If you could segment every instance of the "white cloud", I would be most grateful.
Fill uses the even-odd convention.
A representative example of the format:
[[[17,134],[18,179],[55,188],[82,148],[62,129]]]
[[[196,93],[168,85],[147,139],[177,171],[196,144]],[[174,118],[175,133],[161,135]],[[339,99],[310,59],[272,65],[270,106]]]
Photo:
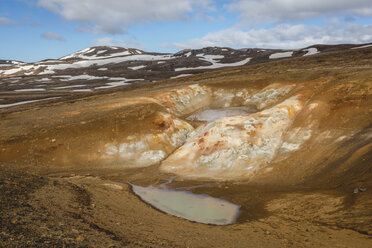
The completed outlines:
[[[341,26],[307,26],[303,24],[296,25],[282,24],[269,29],[252,29],[245,31],[234,28],[218,31],[219,32],[210,33],[201,38],[191,40],[184,43],[173,43],[172,46],[180,48],[199,48],[209,46],[247,47],[276,48],[301,48],[315,44],[330,44],[353,43],[366,43],[372,41],[372,25],[367,25],[361,26],[352,24]]]
[[[136,1],[111,0],[38,0],[39,5],[52,11],[62,16],[68,20],[81,22],[88,25],[78,29],[98,33],[108,33],[113,34],[124,33],[128,25],[154,21],[164,21],[187,20],[187,13],[197,12],[203,9],[211,8],[211,0],[134,0]]]
[[[340,24],[341,21],[340,20],[338,17],[333,17],[325,19],[325,22],[331,24],[331,25],[335,25]]]
[[[198,13],[195,17],[196,20],[198,21],[202,21],[211,22],[215,21],[215,18],[212,16],[206,15],[202,13]]]
[[[345,22],[355,22],[356,20],[356,18],[351,16],[346,16],[344,19]]]
[[[17,24],[19,23],[15,21],[5,17],[0,17],[0,25],[12,25]]]
[[[56,33],[52,32],[46,32],[42,34],[41,33],[41,38],[47,39],[60,41],[64,41],[64,38],[60,35]]]
[[[256,24],[269,23],[281,23],[291,21],[296,21],[319,17],[339,15],[340,14],[353,14],[357,16],[372,16],[372,7],[371,0],[302,0],[238,0],[224,5],[228,10],[239,12],[242,23],[252,27]]]
[[[113,38],[111,37],[102,37],[104,38],[99,38],[94,40],[92,43],[94,46],[117,46],[115,45],[119,46],[119,44],[113,42]]]

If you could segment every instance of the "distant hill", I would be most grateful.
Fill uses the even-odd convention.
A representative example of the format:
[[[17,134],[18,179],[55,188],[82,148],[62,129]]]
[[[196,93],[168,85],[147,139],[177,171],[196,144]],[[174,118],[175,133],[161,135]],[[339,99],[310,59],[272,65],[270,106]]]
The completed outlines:
[[[311,56],[323,53],[371,46],[371,44],[345,44],[341,45],[313,45],[302,49],[292,50],[267,49],[255,48],[234,49],[226,47],[208,47],[194,50],[188,49],[172,54],[147,52],[138,49],[113,46],[98,46],[85,49],[57,59],[49,59],[34,63],[27,63],[9,60],[0,60],[0,92],[4,93],[0,98],[0,103],[4,106],[22,101],[34,100],[43,97],[56,97],[74,94],[88,94],[107,89],[132,86],[139,83],[145,83],[188,76],[213,70],[266,62],[282,59]]]

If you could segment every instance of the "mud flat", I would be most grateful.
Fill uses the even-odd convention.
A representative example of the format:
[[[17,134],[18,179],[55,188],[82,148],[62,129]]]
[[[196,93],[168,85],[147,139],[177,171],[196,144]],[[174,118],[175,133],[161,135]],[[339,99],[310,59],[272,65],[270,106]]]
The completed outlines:
[[[372,213],[372,142],[372,48],[366,48],[297,58],[212,72],[155,83],[119,92],[114,90],[84,98],[60,98],[1,108],[0,134],[1,188],[1,245],[9,247],[40,245],[46,246],[137,247],[371,247]],[[240,213],[236,220],[222,225],[210,225],[196,222],[173,212],[166,213],[155,201],[178,199],[174,192],[196,196],[205,195],[208,199],[217,198],[240,207]],[[140,196],[150,191],[153,197],[146,199],[135,195],[136,188]],[[165,183],[167,190],[161,188]]]

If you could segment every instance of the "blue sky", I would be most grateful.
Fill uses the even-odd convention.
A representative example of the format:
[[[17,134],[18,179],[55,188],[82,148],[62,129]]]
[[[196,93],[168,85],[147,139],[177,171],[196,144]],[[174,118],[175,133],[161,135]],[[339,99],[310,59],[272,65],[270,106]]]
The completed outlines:
[[[57,58],[84,48],[96,45],[117,45],[127,47],[132,47],[155,52],[175,52],[185,48],[199,48],[209,46],[226,46],[235,48],[250,47],[275,48],[300,48],[315,44],[365,43],[372,42],[372,5],[369,0],[253,0],[135,0],[7,0],[0,0],[0,59],[14,59],[28,62],[51,58]]]

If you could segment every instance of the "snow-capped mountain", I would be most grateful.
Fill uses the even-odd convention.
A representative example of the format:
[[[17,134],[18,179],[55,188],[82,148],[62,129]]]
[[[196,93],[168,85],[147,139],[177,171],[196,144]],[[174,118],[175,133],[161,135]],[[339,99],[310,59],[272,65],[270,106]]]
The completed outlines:
[[[182,77],[218,69],[272,61],[280,59],[311,56],[322,53],[345,49],[353,49],[371,46],[369,44],[361,45],[315,45],[301,49],[295,50],[261,49],[257,48],[247,49],[234,49],[226,47],[210,47],[193,50],[188,49],[172,54],[146,52],[138,49],[113,46],[100,46],[88,48],[54,60],[46,60],[34,63],[27,63],[9,60],[0,60],[0,92],[5,93],[0,95],[0,107],[6,107],[19,103],[19,96],[26,102],[41,97],[54,97],[69,94],[85,94],[107,89],[149,82]],[[32,99],[28,97],[32,95]]]

